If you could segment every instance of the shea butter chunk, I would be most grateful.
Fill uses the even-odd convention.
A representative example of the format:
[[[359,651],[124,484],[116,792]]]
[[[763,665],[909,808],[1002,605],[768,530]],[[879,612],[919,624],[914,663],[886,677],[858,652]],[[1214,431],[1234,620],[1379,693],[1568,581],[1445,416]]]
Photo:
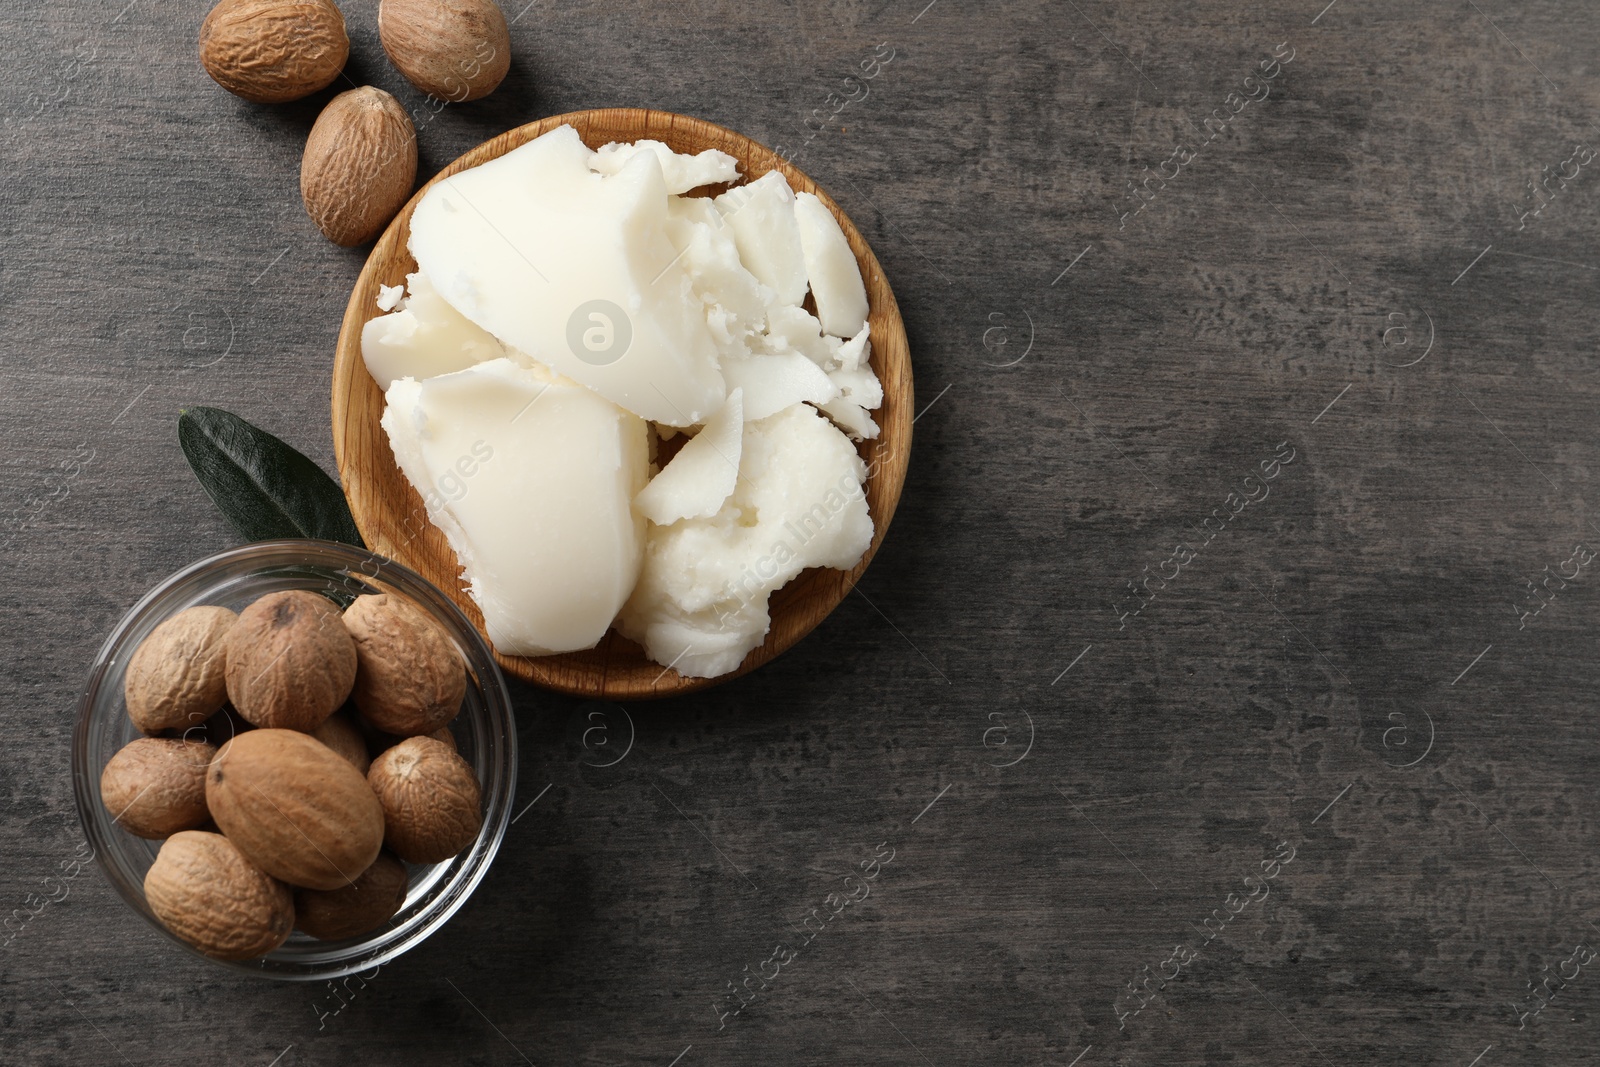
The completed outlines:
[[[724,403],[725,389],[702,301],[695,298],[679,252],[667,236],[668,192],[656,153],[634,153],[613,176],[590,171],[591,152],[570,126],[562,126],[503,156],[437,182],[421,199],[411,220],[409,245],[420,269],[450,304],[505,345],[539,361],[642,418],[682,427],[700,424]]]
[[[385,287],[380,306],[387,300],[396,310],[368,321],[362,329],[362,354],[369,372],[383,391],[397,379],[407,377],[423,379],[457,371],[507,354],[494,337],[464,317],[445,301],[422,273],[411,273],[407,280],[408,295],[402,300],[400,287]]]
[[[875,439],[879,434],[879,428],[869,412],[861,405],[847,398],[839,397],[817,406],[854,440]]]
[[[869,363],[871,351],[867,328],[863,327],[859,334],[840,345],[828,374],[831,383],[837,387],[839,395],[818,405],[855,440],[874,439],[879,435],[879,427],[869,412],[881,407],[884,397],[882,385]]]
[[[638,154],[647,153],[655,156],[661,168],[668,194],[682,194],[699,186],[732,182],[738,179],[737,161],[732,156],[718,150],[708,149],[694,155],[676,153],[661,141],[642,139],[631,144],[614,142],[604,145],[590,158],[589,165],[596,173],[617,174]]]
[[[751,339],[763,329],[775,295],[745,268],[729,227],[709,200],[698,198],[673,198],[670,203],[667,228],[672,243],[679,250],[692,295],[703,305],[707,325],[723,357],[748,354]]]
[[[635,498],[635,508],[654,524],[667,525],[685,518],[703,518],[715,514],[733,490],[738,476],[743,427],[742,392],[735,388],[721,410],[693,437],[685,443],[671,460]]]
[[[820,367],[828,368],[836,359],[840,343],[837,339],[823,336],[820,320],[799,306],[779,306],[771,309],[768,314],[767,330],[763,340],[763,347],[769,351],[793,350],[805,356]]]
[[[833,214],[813,194],[801,193],[796,196],[794,208],[811,288],[817,308],[817,316],[825,333],[842,338],[852,337],[860,330],[868,315],[868,302],[863,281],[850,246]]]
[[[499,358],[468,369],[422,381],[402,378],[390,388],[382,423],[402,471],[425,499],[430,520],[444,532],[463,567],[471,594],[484,614],[489,638],[499,652],[510,655],[535,655],[589,648],[599,641],[633,588],[640,569],[645,523],[631,504],[648,477],[647,426],[642,420],[576,383]]]
[[[643,646],[650,658],[687,676],[711,677],[731,671],[764,639],[769,623],[766,605],[770,594],[808,567],[823,566],[846,569],[855,565],[872,541],[873,526],[862,490],[866,467],[844,435],[808,405],[798,404],[770,417],[744,425],[738,482],[716,515],[651,528],[638,585],[617,621],[620,632]]]
[[[797,403],[806,402],[822,404],[838,397],[840,389],[817,364],[798,352],[787,350],[724,361],[723,372],[730,387],[739,387],[744,393],[743,415],[748,422],[763,419]]]
[[[380,283],[379,290],[379,295],[376,301],[376,305],[380,311],[387,312],[394,310],[405,297],[405,287],[401,285],[391,286]]]
[[[731,190],[716,198],[715,204],[732,230],[742,262],[759,280],[773,291],[779,304],[799,306],[803,301],[807,290],[807,269],[794,207],[794,195],[782,173],[773,170],[755,181]]]

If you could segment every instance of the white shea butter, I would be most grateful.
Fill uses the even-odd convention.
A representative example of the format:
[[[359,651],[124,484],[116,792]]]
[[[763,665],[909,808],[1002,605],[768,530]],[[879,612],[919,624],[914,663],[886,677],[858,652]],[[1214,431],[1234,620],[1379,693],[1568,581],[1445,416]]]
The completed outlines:
[[[731,230],[709,200],[703,198],[671,198],[666,229],[674,246],[680,250],[680,263],[688,279],[690,292],[704,307],[706,321],[721,358],[749,353],[751,340],[762,330],[775,295],[744,267]]]
[[[806,264],[794,208],[794,195],[782,172],[771,171],[755,181],[733,189],[716,198],[715,205],[732,230],[741,259],[754,276],[773,291],[779,304],[798,306],[804,301],[808,286]]]
[[[642,139],[631,144],[614,142],[602,146],[589,160],[589,166],[599,174],[618,174],[637,154],[650,153],[657,158],[663,174],[667,192],[671,194],[682,194],[700,186],[733,182],[738,178],[738,165],[734,157],[718,150],[708,149],[694,155],[676,153],[661,141]]]
[[[380,294],[375,302],[380,311],[388,312],[395,309],[405,297],[405,287],[401,285],[390,286],[379,283]]]
[[[743,391],[745,417],[748,422],[765,418],[797,403],[808,402],[821,405],[839,396],[839,388],[816,363],[796,351],[780,351],[724,361],[723,372],[730,388],[737,387]]]
[[[869,310],[864,284],[853,253],[835,217],[813,194],[801,193],[796,196],[794,208],[811,289],[817,308],[817,316],[825,333],[842,338],[852,337],[863,327]]]
[[[725,390],[703,304],[694,297],[678,251],[667,237],[668,195],[658,157],[652,152],[634,153],[614,176],[590,171],[591,152],[570,126],[562,126],[503,156],[438,182],[421,199],[411,219],[409,245],[421,271],[452,306],[507,346],[545,364],[643,418],[678,426],[699,425],[723,404]]]
[[[460,370],[478,363],[502,357],[507,353],[496,339],[457,312],[435,290],[421,273],[412,273],[407,278],[408,295],[398,311],[369,320],[362,329],[362,352],[365,365],[380,389],[387,390],[395,380],[406,377],[423,379]],[[401,306],[400,287],[385,287],[384,300],[393,296],[391,306]]]
[[[879,427],[869,412],[881,407],[884,397],[882,385],[868,362],[870,351],[867,327],[863,328],[857,336],[843,343],[837,351],[837,357],[828,374],[830,381],[838,390],[838,396],[820,404],[820,408],[826,413],[855,440],[874,439],[879,435]]]
[[[798,404],[770,417],[744,425],[739,477],[732,493],[715,515],[650,528],[640,581],[616,623],[621,634],[643,645],[650,658],[691,677],[713,677],[735,669],[750,650],[760,645],[769,627],[768,596],[810,566],[850,568],[872,543],[873,526],[862,490],[866,467],[843,434],[808,405]]]
[[[822,334],[821,322],[799,306],[779,306],[771,309],[768,314],[767,332],[763,340],[765,348],[770,351],[792,350],[805,356],[820,367],[826,368],[835,359],[839,342]]]
[[[741,390],[733,389],[723,407],[694,437],[685,442],[678,452],[635,498],[635,508],[654,524],[667,525],[685,518],[703,518],[715,514],[733,490],[738,476],[744,419]]]
[[[869,412],[856,402],[840,397],[819,405],[820,410],[825,413],[854,440],[875,439],[879,433],[879,428]]]
[[[511,655],[536,655],[590,648],[600,640],[634,587],[641,563],[645,523],[631,508],[648,475],[647,424],[579,384],[501,358],[424,381],[404,378],[390,386],[382,422],[401,470],[424,498],[430,520],[444,532],[460,561],[471,594],[484,614],[489,638],[499,652]]]
[[[871,352],[869,328],[864,324],[860,331],[853,337],[841,343],[833,353],[833,358],[841,369],[854,370],[868,366]]]

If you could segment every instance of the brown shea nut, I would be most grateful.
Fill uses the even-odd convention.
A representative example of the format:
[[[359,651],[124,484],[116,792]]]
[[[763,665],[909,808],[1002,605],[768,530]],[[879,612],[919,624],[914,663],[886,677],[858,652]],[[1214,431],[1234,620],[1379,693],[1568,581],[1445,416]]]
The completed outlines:
[[[234,707],[243,718],[256,726],[311,731],[325,720],[347,700],[356,674],[356,652],[335,605],[326,598],[306,590],[288,590],[265,595],[244,609],[227,639],[227,694]]]
[[[369,731],[369,750],[373,757],[398,744],[407,738],[377,731]],[[449,727],[443,727],[424,736],[440,741],[454,752],[460,751]]]
[[[383,809],[385,843],[401,860],[421,864],[438,863],[454,856],[472,843],[481,828],[480,789],[471,766],[442,742],[426,737],[411,737],[380,754],[373,762],[367,778]]]
[[[415,129],[409,116],[393,96],[376,87],[366,86],[341,93],[330,102],[317,119],[306,142],[301,168],[300,185],[305,210],[324,235],[337,245],[348,247],[363,244],[377,237],[410,198],[418,167]]]
[[[381,44],[392,62],[415,87],[439,99],[458,103],[478,99],[495,90],[510,70],[510,36],[504,15],[493,0],[380,0],[378,22]]]
[[[206,778],[206,802],[217,825],[247,858],[271,875],[300,888],[335,889],[349,884],[374,861],[383,843],[384,813],[366,780],[349,762],[309,735],[294,731],[268,728],[240,734],[221,749],[211,763]]]
[[[337,940],[365,934],[388,922],[399,910],[406,898],[409,876],[403,864],[389,853],[383,852],[350,886],[332,890],[299,890],[294,893],[296,923],[299,929],[314,937],[325,940]]]
[[[399,736],[425,735],[440,729],[456,717],[464,700],[467,679],[464,664],[446,633],[420,609],[393,594],[360,595],[345,611],[343,618],[358,653],[358,672],[351,697],[364,720],[377,730]]]
[[[309,734],[352,764],[361,775],[365,776],[370,766],[370,760],[364,735],[347,711],[340,710],[320,725]]]
[[[217,749],[203,742],[161,738],[137,738],[115,754],[107,764],[101,776],[101,799],[116,824],[140,838],[159,839],[204,825],[209,818],[205,795],[206,770]]]
[[[218,711],[226,701],[225,672],[225,640],[238,617],[225,607],[199,606],[186,609],[159,624],[131,655],[124,681],[124,696],[130,719],[146,734],[198,725]]]
[[[184,830],[166,840],[144,879],[146,901],[157,918],[174,934],[208,956],[229,960],[244,960],[265,955],[282,945],[294,928],[293,900],[289,889],[246,859],[235,845],[220,834]]]
[[[343,16],[332,0],[221,0],[205,18],[199,34],[200,59],[208,74],[225,89],[253,103],[278,103],[297,99],[328,86],[344,67],[350,50]]]

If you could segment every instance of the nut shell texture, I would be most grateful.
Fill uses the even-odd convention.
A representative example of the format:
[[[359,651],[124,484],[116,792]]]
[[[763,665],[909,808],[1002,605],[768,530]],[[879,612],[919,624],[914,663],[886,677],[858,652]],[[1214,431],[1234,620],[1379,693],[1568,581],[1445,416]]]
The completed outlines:
[[[305,590],[289,590],[265,595],[243,610],[227,639],[227,692],[232,704],[243,718],[256,726],[309,731],[315,729],[346,701],[355,679],[356,652],[334,603],[319,595]]]
[[[344,622],[357,648],[358,670],[352,697],[364,720],[379,731],[400,736],[431,734],[457,716],[465,695],[467,680],[464,664],[446,633],[417,607],[394,595],[378,594],[358,597],[344,613]]]
[[[124,695],[129,716],[137,727],[148,734],[200,725],[222,707],[227,698],[225,674],[225,640],[238,618],[232,611],[222,607],[198,606],[181,611],[156,627],[131,656],[124,681]]]
[[[346,247],[365,243],[375,238],[409,199],[416,178],[417,156],[415,130],[409,116],[393,96],[377,88],[367,86],[338,94],[317,118],[305,146],[300,177],[302,198],[308,215],[329,240]]]
[[[247,858],[275,877],[300,888],[335,889],[349,884],[371,865],[382,845],[385,815],[367,782],[348,761],[306,734],[280,729],[260,729],[239,735],[220,750],[207,772],[206,797],[211,814],[218,826]]]
[[[349,886],[329,891],[299,890],[294,894],[296,922],[299,929],[319,939],[337,940],[369,933],[390,920],[405,902],[409,879],[405,865],[388,853],[380,853],[376,861]]]
[[[341,710],[323,722],[309,735],[328,747],[351,764],[363,777],[370,767],[370,758],[365,737],[361,730],[349,716],[348,712]]]
[[[144,880],[146,900],[153,913],[172,933],[207,955],[226,960],[240,960],[263,956],[282,945],[294,927],[293,901],[289,889],[247,860],[229,839],[214,833],[183,831],[166,840]]]
[[[343,16],[331,0],[222,0],[207,16],[200,30],[199,51],[203,67],[219,85],[242,98],[259,103],[276,103],[298,99],[327,86],[339,75],[349,55],[349,43]]]
[[[453,857],[473,842],[481,827],[480,788],[470,765],[446,745],[430,737],[412,737],[381,753],[373,762],[367,778],[383,809],[385,843],[401,860],[420,864],[437,863]]]
[[[207,768],[217,749],[203,742],[160,738],[136,738],[112,757],[101,776],[101,799],[115,823],[134,835],[149,839],[162,839],[180,831],[197,829],[208,821],[205,784]]]
[[[381,0],[377,17],[381,42],[391,61],[415,87],[435,97],[454,102],[476,100],[491,93],[508,74],[510,59],[510,37],[505,17],[493,0]]]

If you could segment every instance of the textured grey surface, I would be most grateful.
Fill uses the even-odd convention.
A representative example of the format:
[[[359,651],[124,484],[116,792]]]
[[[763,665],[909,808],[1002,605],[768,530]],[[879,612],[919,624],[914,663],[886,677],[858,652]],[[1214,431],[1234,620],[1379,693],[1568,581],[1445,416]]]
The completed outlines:
[[[1600,977],[1576,942],[1597,944],[1596,571],[1529,591],[1600,536],[1594,513],[1599,167],[1549,181],[1551,202],[1519,230],[1528,185],[1595,143],[1597,26],[1586,4],[1023,0],[745,5],[533,3],[515,20],[513,72],[497,95],[432,117],[421,130],[423,174],[510,125],[584,106],[641,105],[694,114],[787,146],[859,223],[895,284],[913,344],[921,414],[905,497],[887,544],[860,587],[812,637],[760,673],[689,700],[607,713],[606,748],[581,703],[519,689],[521,812],[488,879],[447,929],[352,993],[241,980],[172,950],[89,868],[0,950],[0,1061],[9,1064],[1053,1064],[1592,1064]],[[181,405],[221,405],[263,424],[331,467],[327,398],[333,339],[362,255],[323,243],[298,206],[298,150],[321,101],[257,108],[211,85],[193,58],[201,3],[12,4],[0,40],[4,181],[0,186],[0,510],[7,513],[0,690],[0,911],[24,905],[81,840],[66,771],[73,697],[99,640],[144,589],[233,537],[191,479],[174,437]],[[765,965],[883,841],[895,859],[733,1017],[729,987]],[[382,59],[372,0],[348,0],[353,77],[423,105]],[[881,43],[895,50],[870,90],[808,141],[804,122]],[[1129,191],[1183,146],[1196,153],[1137,215]],[[1295,456],[1270,482],[1245,481],[1283,441]],[[1245,82],[1283,41],[1295,57],[1268,82]],[[1205,918],[1243,908],[1209,944]]]

